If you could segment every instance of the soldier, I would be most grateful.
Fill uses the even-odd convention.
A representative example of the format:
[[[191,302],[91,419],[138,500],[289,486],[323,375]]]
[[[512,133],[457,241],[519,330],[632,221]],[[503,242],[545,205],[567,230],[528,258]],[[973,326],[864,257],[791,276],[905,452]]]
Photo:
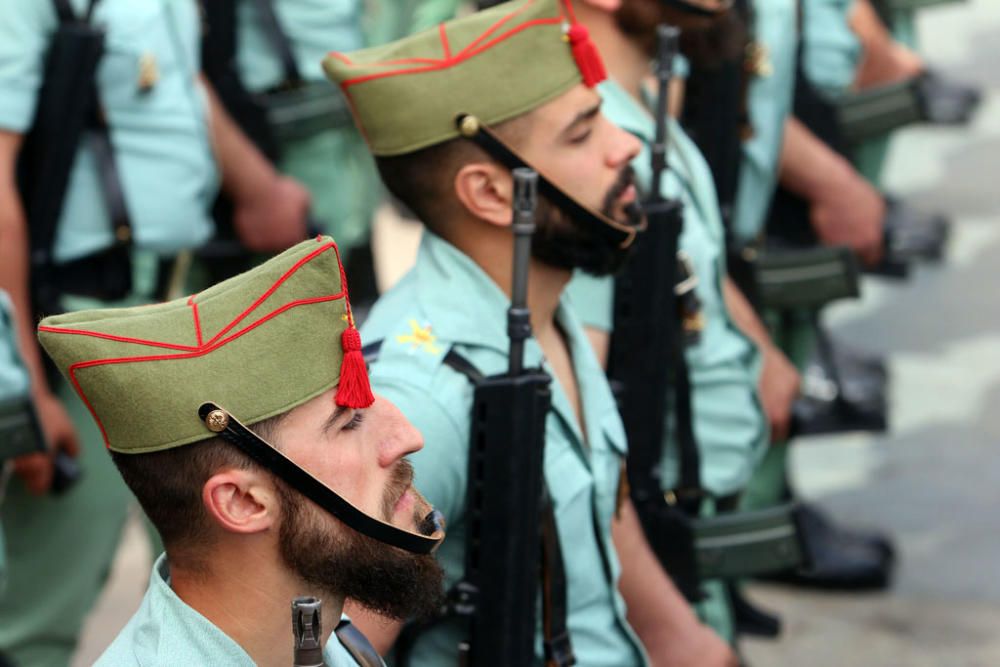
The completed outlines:
[[[0,287],[8,290],[18,313],[34,313],[31,296],[42,286],[28,276],[29,230],[33,248],[42,224],[27,218],[14,174],[34,114],[68,112],[38,107],[45,84],[47,50],[56,31],[79,20],[104,29],[104,51],[94,81],[101,110],[89,109],[94,125],[74,154],[51,245],[43,249],[54,258],[44,286],[54,298],[44,307],[48,313],[108,303],[146,303],[155,299],[158,285],[168,283],[170,270],[158,261],[205,242],[213,229],[207,212],[220,175],[241,214],[239,231],[246,244],[260,250],[279,250],[303,238],[308,194],[291,181],[280,177],[237,130],[198,81],[200,15],[193,0],[133,3],[126,0],[11,1],[0,7],[0,177]],[[18,665],[60,666],[69,662],[83,618],[103,585],[126,514],[128,493],[103,454],[100,437],[83,404],[62,380],[48,382],[28,315],[19,319],[19,339],[40,418],[51,447],[72,453],[79,448],[83,479],[62,497],[34,497],[47,491],[54,457],[50,454],[18,459],[4,506],[10,578],[7,594],[0,604],[0,648]],[[132,280],[132,288],[112,295],[101,282],[113,268]],[[104,261],[115,248],[126,248],[126,267]],[[118,226],[123,215],[130,225]]]
[[[831,149],[793,115],[799,38],[796,25],[798,2],[754,2],[755,39],[763,56],[750,82],[748,96],[752,138],[743,144],[741,174],[732,225],[734,253],[761,244],[777,184],[806,202],[810,224],[817,238],[827,245],[849,245],[867,265],[875,265],[881,258],[883,250],[882,222],[886,212],[883,198],[852,166],[849,161]],[[814,558],[814,570],[802,583],[840,588],[881,587],[887,584],[893,562],[891,548],[885,538],[846,530],[830,523],[816,508],[809,506],[805,512],[813,529],[805,535]],[[787,470],[788,442],[776,442],[771,445],[744,494],[743,505],[750,510],[773,506],[790,496]],[[814,325],[811,313],[791,313],[774,337],[800,370],[808,361],[814,348]],[[841,63],[841,74],[827,79],[841,84],[851,76]]]
[[[669,173],[677,177],[664,179],[664,197],[679,197],[683,204],[684,225],[678,246],[690,257],[698,281],[696,291],[704,323],[697,343],[686,347],[691,383],[694,435],[701,453],[701,484],[711,501],[702,504],[703,511],[732,511],[770,439],[782,439],[786,433],[799,382],[797,372],[774,343],[750,306],[725,272],[725,235],[712,175],[702,155],[676,122],[669,120],[670,146]],[[655,119],[643,86],[656,42],[655,25],[665,22],[683,27],[706,21],[705,15],[687,13],[659,0],[623,0],[617,10],[609,11],[601,3],[584,0],[578,4],[577,17],[589,28],[602,53],[606,53],[611,80],[601,86],[605,115],[644,142],[644,152],[634,161],[640,189],[649,188],[649,150],[654,140]],[[596,279],[581,275],[570,285],[573,306],[584,323],[601,359],[607,359],[612,323],[613,280],[606,278]],[[709,597],[697,607],[703,619],[731,642],[735,639],[732,614],[723,582],[713,581],[702,585]],[[675,431],[668,428],[660,477],[663,492],[674,489],[678,481],[678,450]]]
[[[322,598],[324,616],[339,619],[345,595],[392,617],[419,615],[437,606],[442,575],[431,553],[443,537],[436,515],[412,485],[413,471],[405,457],[422,447],[420,435],[390,403],[371,394],[337,245],[327,236],[301,243],[258,268],[185,299],[147,307],[83,311],[44,319],[38,328],[42,345],[88,407],[121,474],[162,536],[167,552],[157,560],[143,605],[97,664],[289,665],[293,661],[288,616],[291,600],[304,595]],[[327,644],[326,665],[356,664],[349,654],[372,655],[371,647],[341,625],[337,641]]]
[[[567,591],[565,620],[578,664],[626,666],[651,664],[735,665],[735,657],[720,638],[698,622],[650,550],[620,479],[626,448],[622,425],[606,380],[581,327],[561,295],[575,268],[606,275],[621,265],[640,222],[632,209],[637,196],[629,164],[639,151],[639,142],[604,119],[595,87],[603,78],[603,66],[585,27],[575,22],[572,3],[553,0],[522,0],[501,5],[385,47],[328,57],[325,68],[346,93],[388,188],[424,221],[425,231],[415,268],[376,304],[365,325],[365,336],[383,344],[372,369],[373,386],[393,400],[424,434],[428,446],[413,462],[429,499],[445,513],[453,534],[438,556],[450,585],[461,576],[464,556],[465,511],[472,391],[466,372],[455,369],[455,354],[485,376],[508,367],[505,312],[511,287],[511,167],[529,165],[543,175],[542,196],[531,260],[528,298],[534,335],[525,345],[525,368],[542,366],[553,375],[553,410],[547,415],[544,469],[563,553]],[[405,637],[410,664],[435,665],[454,663],[463,623],[450,616]],[[379,649],[389,650],[403,627],[376,619],[357,619]],[[538,636],[551,660],[560,657],[560,643],[548,623]]]

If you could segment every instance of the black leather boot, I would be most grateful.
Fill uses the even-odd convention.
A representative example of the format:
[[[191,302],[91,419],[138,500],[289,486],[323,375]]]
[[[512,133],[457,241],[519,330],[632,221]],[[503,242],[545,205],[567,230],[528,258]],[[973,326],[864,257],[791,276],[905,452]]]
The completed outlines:
[[[870,591],[885,590],[890,586],[896,562],[896,553],[890,538],[878,533],[853,530],[837,526],[817,507],[803,502],[800,518],[801,536],[809,552],[811,563],[807,568],[766,577],[765,579],[804,588],[838,591]]]
[[[737,637],[745,635],[763,638],[774,639],[781,635],[782,623],[780,616],[764,609],[749,600],[738,586],[733,584],[727,585],[734,620],[735,630]]]
[[[867,273],[895,278],[906,278],[909,274],[910,268],[916,261],[939,262],[943,260],[950,236],[951,224],[947,218],[939,214],[918,211],[891,197],[886,197],[887,208],[884,223],[884,251],[883,258],[879,265],[866,269]]]
[[[982,92],[976,87],[949,79],[945,75],[933,70],[927,70],[914,81],[914,87],[926,122],[943,125],[964,125],[970,122],[982,100]]]

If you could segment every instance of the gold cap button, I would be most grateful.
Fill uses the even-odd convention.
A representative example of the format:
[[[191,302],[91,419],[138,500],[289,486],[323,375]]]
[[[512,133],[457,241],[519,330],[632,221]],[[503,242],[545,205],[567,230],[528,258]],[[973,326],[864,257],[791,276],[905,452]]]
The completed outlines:
[[[207,428],[212,431],[218,433],[223,431],[228,427],[229,419],[228,415],[224,411],[216,409],[212,411],[206,416],[205,421]]]

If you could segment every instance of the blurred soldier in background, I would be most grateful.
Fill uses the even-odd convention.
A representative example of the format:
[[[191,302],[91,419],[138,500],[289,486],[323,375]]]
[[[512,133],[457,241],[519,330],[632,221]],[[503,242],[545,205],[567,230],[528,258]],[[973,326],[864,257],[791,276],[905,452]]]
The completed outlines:
[[[739,497],[771,439],[784,439],[798,388],[798,374],[775,344],[750,305],[727,276],[725,265],[725,233],[712,174],[700,152],[675,121],[669,121],[669,174],[664,180],[665,197],[678,197],[683,204],[683,229],[678,247],[691,259],[702,321],[696,342],[685,347],[691,385],[691,409],[695,440],[700,452],[701,488],[706,496],[699,510],[708,514],[732,512],[738,508]],[[638,136],[646,149],[634,162],[640,189],[650,188],[649,157],[656,122],[649,91],[644,88],[658,24],[667,23],[692,30],[717,22],[726,13],[710,3],[696,4],[687,10],[654,0],[623,0],[616,11],[607,11],[601,3],[584,0],[577,3],[579,19],[589,27],[608,65],[611,80],[600,87],[608,119]],[[609,343],[613,336],[613,279],[577,275],[569,289],[574,308],[586,325],[599,357],[607,360]],[[704,619],[729,641],[735,640],[734,622],[723,581],[702,583],[708,599],[696,605]],[[676,427],[667,426],[659,479],[663,493],[677,488],[681,455]],[[664,405],[664,415],[672,425],[679,417]]]

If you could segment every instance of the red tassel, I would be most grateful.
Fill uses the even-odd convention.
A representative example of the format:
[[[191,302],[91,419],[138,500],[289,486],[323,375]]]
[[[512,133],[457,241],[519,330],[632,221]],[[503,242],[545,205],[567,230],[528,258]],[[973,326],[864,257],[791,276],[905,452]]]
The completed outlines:
[[[374,402],[367,370],[362,351],[360,334],[355,327],[351,326],[342,333],[342,346],[344,353],[341,369],[340,379],[335,398],[336,404],[342,407],[357,409],[369,408]]]
[[[569,28],[568,34],[573,56],[582,75],[584,85],[592,88],[606,79],[607,75],[603,61],[596,46],[590,39],[588,30],[584,25],[576,24]]]

